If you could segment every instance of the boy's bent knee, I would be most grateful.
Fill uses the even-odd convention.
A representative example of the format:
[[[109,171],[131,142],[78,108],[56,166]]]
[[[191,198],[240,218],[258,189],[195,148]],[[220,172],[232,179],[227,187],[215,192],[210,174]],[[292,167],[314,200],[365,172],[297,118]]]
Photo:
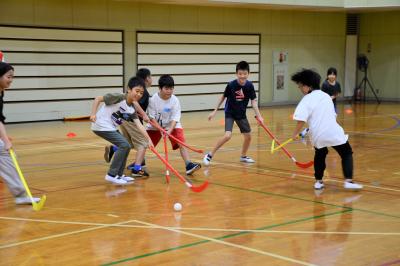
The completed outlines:
[[[127,142],[125,143],[121,143],[123,144],[119,145],[118,149],[121,149],[128,150],[132,149],[132,146]]]

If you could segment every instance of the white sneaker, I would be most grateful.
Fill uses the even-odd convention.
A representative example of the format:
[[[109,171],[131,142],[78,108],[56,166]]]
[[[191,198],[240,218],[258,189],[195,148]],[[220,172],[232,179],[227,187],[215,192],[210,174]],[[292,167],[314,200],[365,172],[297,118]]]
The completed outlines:
[[[344,188],[347,189],[362,189],[363,187],[364,186],[356,183],[351,182],[353,181],[345,181],[344,184]]]
[[[32,204],[32,201],[30,197],[16,197],[15,199],[15,203],[19,205],[24,204]],[[38,203],[40,200],[40,198],[32,197],[34,198],[32,198],[35,203]]]
[[[132,177],[124,175],[123,175],[119,177],[127,182],[133,182],[135,179]]]
[[[241,156],[240,158],[240,162],[251,163],[256,163],[254,162],[256,161],[251,158],[247,156]]]
[[[321,181],[316,181],[314,185],[314,189],[317,190],[323,189],[324,187],[324,183]]]
[[[105,177],[105,180],[111,182],[115,184],[122,185],[128,184],[126,183],[128,182],[124,180],[118,176],[114,177],[111,176],[107,174]]]
[[[203,164],[206,166],[210,165],[210,163],[212,158],[208,153],[206,154],[205,155],[203,159]]]

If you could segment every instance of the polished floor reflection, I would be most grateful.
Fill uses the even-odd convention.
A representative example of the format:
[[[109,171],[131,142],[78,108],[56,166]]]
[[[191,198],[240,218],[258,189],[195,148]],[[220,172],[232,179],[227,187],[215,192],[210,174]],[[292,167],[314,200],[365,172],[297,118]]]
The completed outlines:
[[[242,139],[235,125],[233,138],[214,156],[211,166],[199,169],[191,179],[195,185],[207,180],[211,184],[203,193],[193,193],[173,175],[169,186],[165,181],[165,167],[153,154],[147,153],[146,157],[150,178],[125,186],[114,186],[103,179],[108,165],[103,158],[105,142],[89,131],[89,122],[56,122],[6,125],[12,139],[23,171],[34,195],[47,195],[47,201],[42,211],[34,212],[30,206],[16,206],[5,185],[0,182],[0,265],[313,265],[394,265],[400,263],[400,110],[399,104],[379,104],[339,105],[338,119],[350,137],[354,152],[355,179],[365,186],[361,192],[347,191],[343,188],[340,157],[331,149],[328,156],[324,191],[313,191],[313,168],[300,169],[282,152],[270,153],[271,141],[263,129],[258,127],[250,108],[248,113],[253,131],[249,155],[257,161],[253,164],[239,163]],[[187,142],[196,147],[208,151],[223,134],[223,113],[219,112],[214,121],[207,122],[208,112],[183,113],[183,121]],[[290,137],[295,124],[290,118],[295,106],[262,108],[267,127],[282,141]],[[290,142],[286,147],[300,161],[313,160],[313,150],[308,140]],[[169,151],[170,163],[184,174],[184,166],[178,152]],[[181,212],[174,211],[173,204],[179,201],[183,207]],[[190,153],[193,160],[201,162],[202,154]],[[163,153],[162,141],[157,148]]]

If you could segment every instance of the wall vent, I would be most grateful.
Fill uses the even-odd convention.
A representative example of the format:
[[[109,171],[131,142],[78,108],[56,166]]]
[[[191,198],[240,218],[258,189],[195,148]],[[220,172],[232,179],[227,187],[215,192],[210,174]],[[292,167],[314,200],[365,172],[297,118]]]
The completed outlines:
[[[357,14],[347,14],[346,25],[346,34],[349,35],[358,35],[359,31],[359,15]]]

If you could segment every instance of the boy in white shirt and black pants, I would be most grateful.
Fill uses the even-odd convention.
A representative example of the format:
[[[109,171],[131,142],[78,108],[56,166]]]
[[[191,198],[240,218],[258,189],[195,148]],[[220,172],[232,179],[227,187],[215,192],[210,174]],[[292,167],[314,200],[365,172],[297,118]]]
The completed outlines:
[[[181,114],[181,107],[178,98],[173,94],[174,86],[174,79],[169,75],[162,75],[159,79],[159,92],[155,94],[150,98],[147,110],[148,115],[151,121],[156,122],[169,133],[167,134],[173,136],[180,141],[185,142],[184,132],[180,122]],[[185,163],[186,174],[190,175],[197,170],[201,168],[200,164],[190,161],[189,154],[185,147],[182,146],[171,139],[170,140],[173,150],[180,149],[180,153]],[[161,138],[161,132],[154,127],[149,123],[147,126],[147,132],[155,145],[155,147]]]
[[[342,168],[345,179],[344,188],[349,189],[361,189],[363,186],[352,181],[353,177],[353,162],[352,149],[348,141],[348,135],[345,135],[342,127],[336,122],[336,114],[332,100],[330,96],[320,90],[320,84],[321,78],[319,74],[312,70],[304,69],[292,75],[291,79],[297,84],[301,92],[305,95],[296,108],[293,118],[298,122],[291,138],[295,139],[305,124],[308,123],[310,136],[315,149],[314,163],[315,177],[316,181],[314,185],[314,189],[324,189],[324,184],[322,180],[326,166],[325,161],[328,151],[328,147],[334,148],[338,153],[342,160]]]

